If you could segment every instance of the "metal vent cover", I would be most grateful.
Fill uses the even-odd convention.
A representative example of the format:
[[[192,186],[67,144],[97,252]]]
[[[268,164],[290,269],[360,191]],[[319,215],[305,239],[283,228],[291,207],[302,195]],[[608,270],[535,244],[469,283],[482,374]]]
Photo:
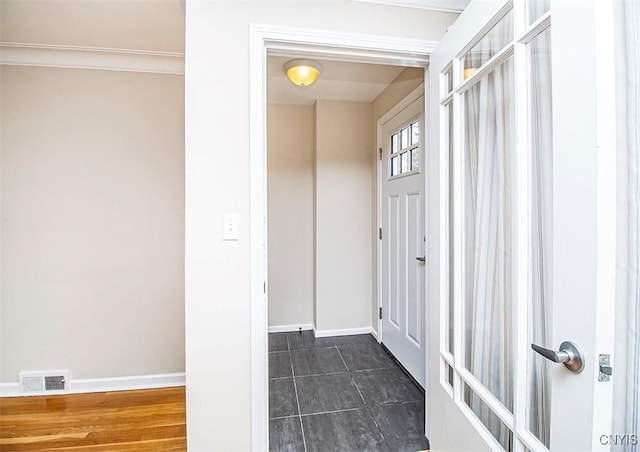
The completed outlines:
[[[55,370],[53,371],[25,371],[19,372],[19,384],[20,392],[29,393],[60,392],[64,392],[68,390],[69,372],[68,370]]]
[[[44,380],[45,382],[45,391],[56,390],[64,390],[66,389],[65,385],[66,381],[64,375],[58,375],[54,376],[45,376]]]

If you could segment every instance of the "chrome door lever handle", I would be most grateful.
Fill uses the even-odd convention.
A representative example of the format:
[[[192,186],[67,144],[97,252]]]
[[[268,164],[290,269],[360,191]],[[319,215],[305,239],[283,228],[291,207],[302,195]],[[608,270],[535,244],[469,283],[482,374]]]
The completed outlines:
[[[577,373],[581,372],[584,368],[584,357],[577,345],[572,342],[566,341],[560,345],[560,350],[558,351],[547,349],[535,344],[531,344],[532,349],[544,357],[556,363],[562,363],[571,371]]]
[[[416,257],[416,260],[423,263],[426,262],[426,257],[424,256],[420,257]]]
[[[531,344],[532,349],[544,357],[556,363],[564,363],[569,362],[570,358],[569,354],[565,351],[556,351],[544,348],[535,344]]]

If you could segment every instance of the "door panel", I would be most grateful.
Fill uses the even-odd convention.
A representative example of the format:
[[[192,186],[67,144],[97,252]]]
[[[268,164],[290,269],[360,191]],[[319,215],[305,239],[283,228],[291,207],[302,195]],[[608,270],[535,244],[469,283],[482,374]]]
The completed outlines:
[[[388,258],[383,260],[388,263],[388,273],[389,287],[388,291],[386,311],[388,311],[388,318],[391,324],[398,330],[400,329],[400,296],[402,283],[400,275],[404,257],[401,253],[402,250],[400,245],[401,241],[400,216],[400,196],[396,194],[389,196],[389,210],[387,226],[388,233],[387,240],[389,247]]]
[[[426,354],[424,325],[425,321],[424,291],[425,285],[425,264],[416,258],[424,257],[425,242],[424,227],[424,171],[419,167],[423,159],[424,146],[420,134],[424,127],[424,96],[420,96],[408,106],[381,125],[380,136],[382,152],[380,189],[382,237],[381,244],[381,341],[394,355],[419,383],[424,386],[426,374],[425,369]]]
[[[407,335],[407,339],[414,342],[417,347],[419,347],[423,337],[421,317],[423,312],[421,306],[422,300],[419,298],[424,295],[423,287],[425,275],[424,272],[424,266],[416,262],[407,273],[407,310],[406,315]],[[420,192],[408,193],[406,197],[407,215],[407,241],[408,257],[415,256],[420,256],[424,247],[423,223],[422,208],[423,200]]]
[[[599,109],[604,99],[597,94],[611,89],[592,72],[576,78],[570,68],[577,64],[598,67],[596,37],[603,30],[602,13],[611,1],[503,1],[473,0],[431,56],[429,178],[429,236],[428,298],[440,302],[430,305],[429,406],[427,429],[433,450],[592,450],[600,447],[596,439],[611,429],[611,387],[599,381],[598,353],[611,353],[613,326],[611,317],[601,312],[615,297],[610,249],[615,249],[615,215],[605,216],[603,206],[615,205],[615,181],[601,177],[601,166],[616,165],[613,145]],[[533,352],[532,343],[557,351],[561,342],[575,341],[584,353],[585,369],[575,374]]]

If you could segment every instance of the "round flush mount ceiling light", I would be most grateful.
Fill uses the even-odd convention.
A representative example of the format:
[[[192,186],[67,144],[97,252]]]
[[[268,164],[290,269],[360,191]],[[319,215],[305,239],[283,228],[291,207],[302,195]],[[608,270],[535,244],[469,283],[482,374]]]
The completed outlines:
[[[308,59],[294,59],[287,62],[283,67],[284,71],[291,82],[298,86],[309,86],[315,82],[323,69],[322,65],[316,61]]]

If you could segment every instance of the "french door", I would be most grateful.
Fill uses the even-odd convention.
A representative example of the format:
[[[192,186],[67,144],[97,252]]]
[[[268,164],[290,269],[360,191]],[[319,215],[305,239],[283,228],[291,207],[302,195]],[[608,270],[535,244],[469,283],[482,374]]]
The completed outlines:
[[[611,38],[610,0],[517,0],[509,1],[473,0],[431,55],[429,93],[430,138],[427,156],[429,202],[427,266],[430,307],[429,371],[427,431],[433,450],[593,450],[602,447],[599,437],[611,433],[613,324],[616,233],[615,216],[615,137],[608,113],[614,70],[603,66],[608,57],[601,44]]]

